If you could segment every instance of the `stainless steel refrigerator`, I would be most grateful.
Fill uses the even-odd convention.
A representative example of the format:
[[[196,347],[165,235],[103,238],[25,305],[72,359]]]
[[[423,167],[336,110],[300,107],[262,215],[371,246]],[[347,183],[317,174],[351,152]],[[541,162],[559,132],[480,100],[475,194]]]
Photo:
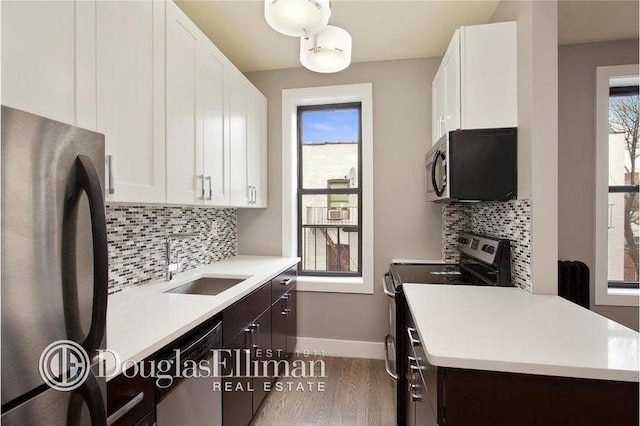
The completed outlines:
[[[1,357],[2,425],[105,425],[106,380],[96,377],[97,365],[94,358],[98,349],[105,347],[108,274],[107,236],[103,186],[104,168],[104,139],[103,135],[2,106],[1,121],[1,340]],[[90,368],[82,370],[77,363],[67,363],[68,351],[58,351],[48,358],[61,378],[71,378],[80,371],[90,371],[80,387],[72,391],[52,389],[42,378],[39,365],[41,355],[47,346],[63,339],[80,344],[88,356]]]

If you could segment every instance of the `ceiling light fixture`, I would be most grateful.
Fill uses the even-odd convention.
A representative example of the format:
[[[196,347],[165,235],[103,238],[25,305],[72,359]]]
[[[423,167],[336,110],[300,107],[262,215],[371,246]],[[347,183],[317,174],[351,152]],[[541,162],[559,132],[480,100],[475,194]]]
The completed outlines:
[[[320,73],[332,73],[341,71],[347,68],[351,62],[351,57],[352,39],[348,32],[341,28],[333,26],[327,26],[325,30],[310,37],[301,38],[300,43],[300,62],[306,68],[312,71]]]
[[[330,0],[265,0],[264,12],[267,23],[275,30],[287,36],[302,37],[308,37],[321,31],[326,27],[331,14],[331,9]]]

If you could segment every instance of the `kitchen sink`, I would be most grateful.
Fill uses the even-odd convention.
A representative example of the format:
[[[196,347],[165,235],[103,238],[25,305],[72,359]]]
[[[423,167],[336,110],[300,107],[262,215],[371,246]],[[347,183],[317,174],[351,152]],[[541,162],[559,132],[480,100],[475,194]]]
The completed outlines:
[[[213,277],[205,277],[187,283],[165,292],[166,293],[182,294],[205,295],[216,295],[249,278],[250,277],[237,277],[233,278]]]

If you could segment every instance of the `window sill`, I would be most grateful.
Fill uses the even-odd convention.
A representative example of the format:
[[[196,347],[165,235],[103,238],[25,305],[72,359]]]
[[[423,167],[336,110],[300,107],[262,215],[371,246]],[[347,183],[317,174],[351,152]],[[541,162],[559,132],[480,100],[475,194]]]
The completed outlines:
[[[297,290],[307,292],[345,293],[362,294],[373,294],[373,283],[366,283],[363,277],[333,277],[311,276],[298,276],[297,281]]]
[[[638,307],[640,298],[640,289],[607,288],[606,294],[600,295],[596,294],[596,299],[595,306],[621,306]]]

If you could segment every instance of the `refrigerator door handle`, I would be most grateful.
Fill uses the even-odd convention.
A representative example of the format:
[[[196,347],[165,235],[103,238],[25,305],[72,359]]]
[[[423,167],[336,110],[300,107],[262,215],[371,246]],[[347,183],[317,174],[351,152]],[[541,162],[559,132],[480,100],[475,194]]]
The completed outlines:
[[[97,170],[88,156],[84,155],[78,155],[75,162],[75,170],[68,182],[64,208],[62,240],[62,279],[66,326],[69,338],[79,341],[82,335],[80,323],[77,291],[76,262],[76,243],[78,206],[82,192],[86,193],[89,203],[91,221],[93,254],[93,297],[91,323],[87,336],[81,344],[91,358],[95,350],[99,348],[105,333],[108,289],[108,258],[106,220],[104,198]]]
[[[91,422],[91,426],[107,426],[107,417],[104,402],[100,388],[96,378],[93,374],[89,374],[86,381],[83,384],[78,390],[82,400],[88,408]],[[67,425],[78,425],[83,424],[80,417],[81,409],[81,404],[70,404],[68,412]]]

